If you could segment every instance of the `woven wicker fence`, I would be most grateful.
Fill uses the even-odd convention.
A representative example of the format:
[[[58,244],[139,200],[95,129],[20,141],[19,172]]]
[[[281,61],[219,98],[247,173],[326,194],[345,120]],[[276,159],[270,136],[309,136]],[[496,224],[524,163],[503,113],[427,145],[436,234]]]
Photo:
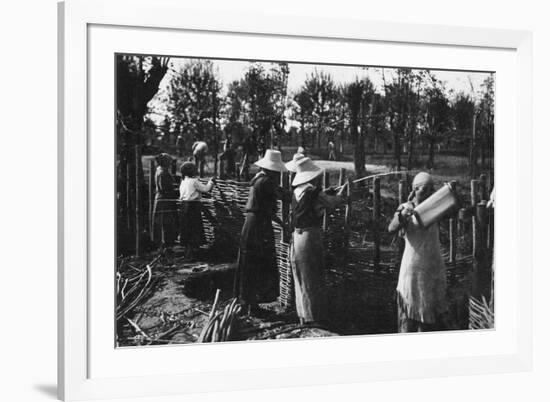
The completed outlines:
[[[405,180],[399,180],[399,201],[381,197],[380,188],[374,184],[362,189],[360,195],[356,186],[349,185],[348,204],[328,213],[323,222],[323,236],[326,254],[327,280],[332,287],[346,288],[358,282],[356,275],[362,271],[366,276],[360,293],[365,295],[367,305],[372,307],[370,316],[384,314],[373,323],[373,327],[383,328],[388,332],[395,326],[395,303],[394,292],[401,255],[395,251],[396,247],[389,247],[392,240],[385,228],[395,206],[386,204],[401,203],[408,192]],[[485,179],[471,181],[471,205],[463,209],[449,221],[441,222],[441,234],[447,269],[452,315],[457,318],[459,327],[480,327],[474,317],[481,315],[486,318],[489,314],[480,312],[482,303],[469,300],[470,295],[481,298],[479,293],[492,294],[492,286],[484,286],[491,267],[484,262],[491,258],[487,250],[492,250],[492,239],[494,231],[491,217],[486,217],[484,201],[487,197]],[[203,196],[203,220],[207,244],[212,252],[227,260],[237,259],[240,236],[244,220],[244,212],[249,192],[249,183],[230,180],[218,180],[212,191]],[[290,310],[294,304],[294,286],[290,264],[289,235],[282,233],[282,228],[274,224],[276,243],[277,262],[280,276],[280,304]],[[353,229],[365,232],[361,244],[350,238],[351,226],[357,225],[350,216],[357,206],[351,203],[360,197],[369,201],[362,206],[368,216],[366,227]],[[462,244],[460,232],[473,232],[474,242]],[[152,179],[149,174],[149,208],[152,204],[153,186]],[[279,201],[279,216],[290,207]],[[288,176],[283,176],[283,187],[289,188]],[[340,186],[346,179],[343,170],[338,180]],[[327,174],[324,181],[325,187],[331,184]],[[475,321],[468,322],[468,316]],[[151,173],[155,166],[151,163]]]
[[[207,246],[219,256],[230,259],[236,259],[238,252],[240,235],[244,221],[245,208],[250,188],[248,183],[225,180],[217,180],[213,190],[203,196],[203,223]],[[283,240],[282,228],[274,223],[274,230],[276,245],[277,261],[280,279],[280,303],[284,308],[289,309],[293,307],[294,299],[294,286],[290,263],[290,244]],[[346,234],[344,228],[345,208],[338,208],[330,213],[327,217],[327,229],[324,233],[324,239],[327,256],[342,255],[347,247]],[[278,201],[278,214],[282,219],[283,201]],[[329,259],[328,266],[332,265]]]

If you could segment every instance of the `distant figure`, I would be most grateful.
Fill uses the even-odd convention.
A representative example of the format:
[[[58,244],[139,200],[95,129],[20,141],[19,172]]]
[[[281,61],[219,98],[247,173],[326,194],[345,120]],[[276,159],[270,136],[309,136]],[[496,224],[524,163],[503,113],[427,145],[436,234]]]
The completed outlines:
[[[179,188],[179,199],[181,203],[180,224],[180,244],[186,248],[186,258],[190,259],[199,247],[205,243],[204,229],[202,219],[202,213],[201,194],[211,191],[214,185],[214,179],[212,179],[206,184],[201,183],[197,177],[198,172],[196,166],[191,162],[184,162],[181,167],[181,175],[183,179]]]
[[[172,157],[166,153],[162,153],[155,158],[158,166],[155,173],[155,197],[153,209],[153,241],[161,248],[172,248],[176,237],[176,229],[175,225],[177,218],[176,196],[174,179],[170,172],[172,161]]]
[[[198,169],[199,177],[202,177],[204,174],[204,167],[206,160],[205,160],[208,149],[207,143],[203,141],[197,140],[192,146],[192,151],[195,162],[195,165]]]
[[[273,138],[272,143],[272,149],[275,149],[281,151],[281,144],[279,138],[280,137],[276,134],[271,138]]]
[[[333,141],[332,140],[328,142],[328,160],[336,160],[336,156],[335,145]]]
[[[254,157],[257,151],[256,137],[253,135],[247,136],[243,144],[243,157],[241,166],[241,170],[239,173],[240,177],[244,178],[248,180],[249,167],[250,163],[254,160]]]
[[[257,143],[257,153],[258,160],[262,159],[264,156],[266,152],[267,148],[264,140],[261,136]]]
[[[184,153],[184,142],[183,137],[180,133],[177,138],[176,141],[177,155],[180,157],[182,157]]]
[[[297,149],[296,154],[299,154],[306,155],[306,152],[304,147],[303,146],[299,146]]]
[[[302,153],[298,153],[298,152],[293,155],[293,159],[285,164],[285,166],[289,172],[294,173],[296,173],[297,169],[297,164],[303,159],[307,157]]]
[[[284,224],[277,215],[277,199],[282,197],[282,190],[279,186],[280,172],[286,171],[279,151],[267,150],[265,156],[255,163],[261,169],[252,180],[247,203],[245,209],[245,221],[241,232],[237,271],[235,277],[234,293],[249,309],[251,313],[257,312],[259,303],[275,301],[279,294],[279,279],[276,258],[275,240],[272,222],[273,221],[284,227]]]
[[[228,177],[233,177],[235,174],[235,152],[232,147],[231,137],[227,137],[223,147],[223,151],[220,157],[221,166],[220,171],[220,175],[222,179]]]
[[[439,225],[435,223],[428,227],[423,227],[418,221],[414,213],[414,208],[428,198],[434,191],[432,176],[424,171],[416,175],[412,184],[413,190],[409,197],[409,201],[399,206],[388,228],[390,233],[400,232],[405,240],[405,247],[401,263],[397,288],[398,328],[398,332],[421,332],[445,329],[444,316],[447,308],[446,297],[446,269],[440,247],[439,232]]]

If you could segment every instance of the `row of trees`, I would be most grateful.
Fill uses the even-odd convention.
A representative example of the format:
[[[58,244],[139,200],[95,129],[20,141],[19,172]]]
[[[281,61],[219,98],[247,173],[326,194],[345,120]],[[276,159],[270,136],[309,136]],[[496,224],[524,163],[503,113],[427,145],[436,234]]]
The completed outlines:
[[[239,144],[248,136],[254,135],[258,139],[262,139],[267,145],[285,136],[285,113],[288,107],[288,96],[287,92],[289,68],[286,63],[273,64],[268,68],[264,63],[252,63],[242,78],[229,83],[225,92],[212,62],[205,60],[192,60],[171,71],[166,89],[158,94],[156,103],[152,111],[163,116],[164,122],[162,129],[165,133],[173,133],[184,137],[187,145],[196,139],[205,140],[211,144],[214,151],[218,150],[221,133],[232,138]]]
[[[392,152],[396,169],[411,168],[415,158],[424,157],[428,168],[433,167],[436,152],[452,150],[469,156],[471,176],[476,176],[478,159],[483,166],[493,152],[494,125],[494,76],[489,74],[479,90],[454,94],[429,70],[395,69],[378,69],[383,84],[376,86],[369,77],[373,75],[365,68],[365,73],[351,82],[339,83],[329,74],[315,69],[297,90],[289,92],[289,67],[287,63],[250,63],[241,78],[224,84],[211,60],[190,60],[184,63],[171,63],[169,58],[121,55],[116,60],[116,79],[117,131],[119,228],[130,233],[143,225],[133,214],[137,207],[144,211],[148,205],[137,205],[136,192],[146,193],[143,169],[139,155],[145,145],[164,135],[178,136],[187,149],[196,138],[207,141],[213,154],[217,158],[222,137],[232,138],[233,144],[262,142],[264,147],[299,144],[308,148],[325,148],[329,140],[337,143],[341,154],[353,154],[356,175],[364,175],[366,152]]]
[[[381,70],[383,86],[378,92],[367,75],[352,82],[338,86],[328,74],[317,72],[311,74],[295,96],[294,116],[300,122],[302,142],[314,146],[315,138],[319,148],[323,134],[331,141],[338,134],[340,145],[348,142],[354,146],[354,160],[357,173],[363,173],[366,149],[387,151],[390,147],[394,154],[396,169],[405,166],[411,170],[415,153],[428,155],[427,167],[432,169],[437,149],[443,147],[450,150],[470,152],[471,165],[475,166],[479,152],[483,166],[486,158],[492,154],[494,106],[494,78],[490,74],[485,81],[480,94],[449,93],[443,82],[437,79],[433,73],[427,70],[414,70],[399,68],[387,80],[385,70]]]
[[[155,126],[146,116],[152,112],[162,116],[164,123],[155,131],[182,136],[188,148],[196,138],[208,141],[215,155],[223,136],[230,136],[237,145],[252,136],[270,146],[293,142],[309,148],[324,148],[329,140],[339,144],[340,152],[352,151],[357,174],[364,174],[365,152],[393,152],[396,168],[411,168],[416,156],[425,155],[427,168],[433,167],[435,156],[440,149],[457,151],[470,157],[472,174],[476,173],[476,164],[479,158],[482,164],[492,155],[494,107],[494,78],[489,74],[479,92],[453,93],[430,70],[394,69],[378,69],[384,83],[376,87],[370,78],[366,67],[364,76],[343,84],[337,83],[331,75],[319,70],[312,72],[298,90],[290,93],[288,89],[289,66],[285,63],[251,63],[240,79],[228,83],[225,88],[213,63],[207,60],[192,60],[168,69],[168,60],[156,57],[136,57],[120,56],[119,60],[117,86],[118,111],[129,132],[145,132]],[[157,94],[160,82],[166,75],[167,85]]]

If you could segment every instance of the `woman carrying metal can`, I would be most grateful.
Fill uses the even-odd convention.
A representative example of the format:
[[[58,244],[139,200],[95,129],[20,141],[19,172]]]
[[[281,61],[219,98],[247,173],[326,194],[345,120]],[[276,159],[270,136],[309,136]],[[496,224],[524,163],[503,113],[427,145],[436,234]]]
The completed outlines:
[[[434,186],[432,176],[424,171],[416,175],[412,183],[413,191],[409,197],[409,201],[399,206],[388,228],[390,233],[400,232],[405,240],[405,247],[401,263],[397,288],[398,332],[421,332],[445,329],[444,320],[444,314],[447,310],[446,291],[446,269],[440,247],[439,232],[439,226],[437,222],[425,227],[414,213],[414,209],[434,193]]]

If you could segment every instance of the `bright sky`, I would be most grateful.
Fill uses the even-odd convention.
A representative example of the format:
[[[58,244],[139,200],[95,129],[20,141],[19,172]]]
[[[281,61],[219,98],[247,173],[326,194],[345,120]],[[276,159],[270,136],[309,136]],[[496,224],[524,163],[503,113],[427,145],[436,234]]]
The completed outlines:
[[[354,81],[357,77],[361,78],[368,76],[379,92],[383,87],[383,75],[389,83],[396,72],[395,68],[370,67],[367,69],[355,66],[344,66],[289,63],[289,95],[297,92],[306,79],[315,69],[331,74],[337,85]],[[481,91],[481,84],[491,73],[456,71],[450,71],[432,70],[437,79],[443,81],[448,92],[452,91],[456,93],[463,92],[477,97]],[[238,60],[212,60],[225,92],[229,83],[242,78],[251,62]],[[150,104],[153,110],[150,116],[157,124],[161,124],[164,114],[165,104],[154,98]],[[176,69],[190,60],[189,58],[171,58],[172,67]],[[170,76],[168,73],[160,84],[161,92],[168,84]],[[265,63],[269,69],[271,63]],[[291,121],[287,117],[287,122]]]
[[[297,91],[303,83],[308,75],[312,73],[315,69],[326,72],[331,74],[335,81],[339,84],[352,81],[357,77],[361,77],[368,76],[379,90],[383,86],[382,69],[388,82],[391,78],[396,69],[388,68],[373,67],[366,69],[360,67],[352,66],[317,65],[309,64],[289,63],[289,89],[291,93]],[[471,89],[470,80],[476,94],[480,90],[482,82],[489,76],[489,73],[432,70],[435,76],[446,83],[447,89],[457,92],[461,92],[472,93]],[[242,78],[250,63],[248,61],[232,60],[212,60],[224,85],[224,89],[232,81]],[[175,65],[185,64],[189,59],[185,58],[173,58],[171,62]]]

